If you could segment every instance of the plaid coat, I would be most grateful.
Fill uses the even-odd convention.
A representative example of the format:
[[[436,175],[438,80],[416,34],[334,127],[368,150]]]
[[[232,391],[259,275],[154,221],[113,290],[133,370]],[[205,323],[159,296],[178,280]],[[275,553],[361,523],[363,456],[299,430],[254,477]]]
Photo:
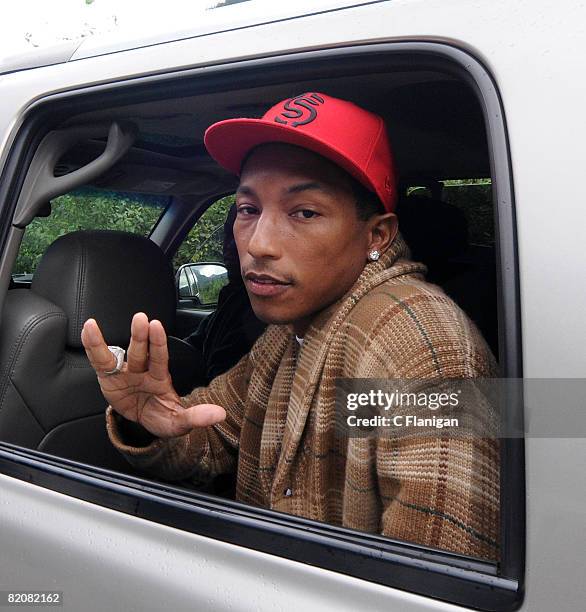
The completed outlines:
[[[446,438],[424,431],[418,436],[358,438],[335,435],[335,378],[415,378],[420,379],[490,377],[497,375],[493,356],[475,326],[441,289],[424,281],[425,266],[410,261],[407,247],[400,234],[377,262],[368,263],[348,293],[316,316],[299,347],[290,325],[270,325],[253,347],[233,368],[181,399],[186,407],[204,402],[222,405],[228,413],[225,422],[211,427],[195,429],[183,436],[165,440],[156,439],[146,447],[134,446],[123,439],[118,416],[110,407],[107,411],[107,426],[110,439],[131,464],[166,480],[203,479],[237,470],[236,497],[239,501],[338,525],[478,557],[498,560],[499,484],[498,441],[483,437]],[[488,413],[480,418],[494,418]]]

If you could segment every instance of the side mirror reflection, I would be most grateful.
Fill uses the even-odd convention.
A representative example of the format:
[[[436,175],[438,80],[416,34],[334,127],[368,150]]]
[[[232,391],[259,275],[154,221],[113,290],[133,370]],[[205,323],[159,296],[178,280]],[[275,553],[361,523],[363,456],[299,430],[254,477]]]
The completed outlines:
[[[181,265],[176,274],[176,280],[178,295],[180,300],[191,300],[196,301],[197,305],[212,305],[217,304],[219,292],[228,282],[227,268],[224,265],[216,262],[200,262]]]

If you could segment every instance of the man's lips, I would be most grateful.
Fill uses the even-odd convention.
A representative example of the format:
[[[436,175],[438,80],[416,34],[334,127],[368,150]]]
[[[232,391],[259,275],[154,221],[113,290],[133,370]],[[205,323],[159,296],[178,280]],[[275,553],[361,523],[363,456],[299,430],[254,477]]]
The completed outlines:
[[[265,274],[259,274],[251,272],[247,272],[244,278],[251,292],[256,295],[261,296],[273,296],[280,295],[290,287],[291,283],[287,282],[275,277]]]

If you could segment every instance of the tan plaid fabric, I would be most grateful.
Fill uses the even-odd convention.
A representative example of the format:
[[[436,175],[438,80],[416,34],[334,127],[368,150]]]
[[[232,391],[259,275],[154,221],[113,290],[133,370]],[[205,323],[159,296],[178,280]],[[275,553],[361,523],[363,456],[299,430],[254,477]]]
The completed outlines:
[[[220,404],[227,410],[226,422],[169,440],[156,440],[147,447],[130,447],[121,439],[117,418],[110,407],[106,415],[109,437],[130,463],[163,479],[206,478],[237,469],[237,500],[247,503],[436,548],[494,560],[498,559],[499,485],[498,441],[482,437],[450,439],[423,430],[419,436],[371,439],[345,438],[335,434],[335,378],[442,378],[495,377],[495,361],[477,329],[440,288],[423,281],[424,266],[409,261],[407,246],[399,235],[377,262],[367,264],[352,289],[341,299],[317,315],[299,348],[290,325],[270,325],[251,350],[229,371],[182,399],[186,406],[202,403]],[[479,419],[494,419],[488,412]]]

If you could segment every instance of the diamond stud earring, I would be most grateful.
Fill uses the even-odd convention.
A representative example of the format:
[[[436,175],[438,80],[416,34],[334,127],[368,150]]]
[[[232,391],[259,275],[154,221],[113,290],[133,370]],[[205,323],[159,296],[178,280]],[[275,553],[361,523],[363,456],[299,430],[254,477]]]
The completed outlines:
[[[380,255],[379,251],[377,250],[372,250],[369,254],[369,259],[372,261],[376,261],[379,259]]]

